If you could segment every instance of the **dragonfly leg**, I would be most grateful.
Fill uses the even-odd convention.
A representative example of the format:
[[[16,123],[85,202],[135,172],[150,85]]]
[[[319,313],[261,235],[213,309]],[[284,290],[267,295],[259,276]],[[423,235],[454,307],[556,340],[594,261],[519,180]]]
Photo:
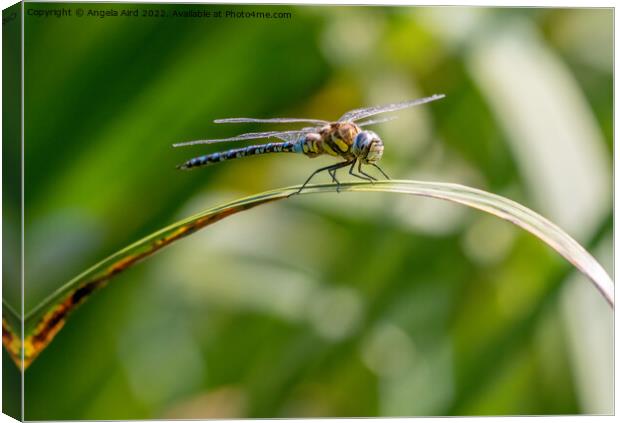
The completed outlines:
[[[339,183],[335,175],[336,170],[332,169],[330,170],[328,170],[328,172],[332,179],[332,183],[333,182],[338,184]]]
[[[337,190],[339,191],[340,182],[336,179],[335,175],[335,171],[350,164],[350,160],[321,168],[318,169],[311,174],[300,188],[299,190],[294,193],[292,193],[289,197],[293,195],[298,194],[302,191],[312,178],[317,174],[323,171],[328,171],[333,180],[337,185]]]
[[[336,189],[339,194],[340,191],[340,183],[338,179],[336,177],[336,170],[338,169],[332,169],[328,171],[332,179],[332,182],[336,183]]]
[[[378,165],[374,163],[370,163],[371,165],[375,167],[384,175],[386,179],[390,180],[391,179]]]
[[[354,173],[354,166],[356,162],[356,160],[354,160],[351,164],[351,165],[349,169],[349,174],[360,179],[366,180],[372,182],[374,182],[371,180],[375,178],[370,177],[370,175],[364,176]]]
[[[362,163],[361,160],[358,165],[358,169],[359,173],[360,173],[366,177],[366,179],[370,180],[373,184],[377,179],[376,178],[364,172],[361,167]]]

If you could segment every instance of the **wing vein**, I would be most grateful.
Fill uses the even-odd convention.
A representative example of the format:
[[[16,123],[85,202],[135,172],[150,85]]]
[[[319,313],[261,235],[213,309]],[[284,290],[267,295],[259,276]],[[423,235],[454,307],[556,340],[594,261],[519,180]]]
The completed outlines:
[[[277,131],[259,132],[247,133],[232,137],[227,138],[198,140],[183,142],[173,144],[173,147],[179,147],[202,144],[211,144],[235,141],[242,141],[254,139],[260,139],[276,137],[288,141],[293,141],[298,137],[306,133],[310,132],[315,128],[305,128],[301,130],[285,131]]]
[[[377,114],[396,111],[438,100],[446,96],[443,94],[436,94],[428,97],[396,103],[395,103],[352,110],[344,114],[337,122],[349,122],[372,116]]]
[[[265,119],[259,118],[246,118],[242,117],[240,118],[233,118],[217,119],[213,121],[216,123],[301,123],[312,123],[320,125],[328,124],[330,122],[323,120],[314,119],[292,118],[269,118]]]

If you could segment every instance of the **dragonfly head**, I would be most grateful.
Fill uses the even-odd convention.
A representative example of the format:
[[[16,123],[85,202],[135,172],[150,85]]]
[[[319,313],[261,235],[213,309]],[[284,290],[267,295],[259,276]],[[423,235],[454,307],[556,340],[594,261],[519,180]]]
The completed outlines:
[[[376,133],[368,130],[360,131],[355,138],[352,149],[352,153],[360,160],[364,163],[374,163],[379,161],[382,156],[384,147],[382,141]]]

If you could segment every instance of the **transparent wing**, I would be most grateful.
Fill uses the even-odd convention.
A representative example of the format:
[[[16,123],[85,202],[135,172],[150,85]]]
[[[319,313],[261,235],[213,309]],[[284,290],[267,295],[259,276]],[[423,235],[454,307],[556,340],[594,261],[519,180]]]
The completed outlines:
[[[286,141],[293,141],[303,134],[316,130],[316,128],[305,128],[300,130],[286,131],[279,131],[257,132],[243,134],[233,137],[218,139],[213,139],[197,140],[172,144],[174,147],[178,147],[201,144],[210,144],[234,141],[241,141],[253,139],[257,139],[272,138],[272,137],[279,138]]]
[[[324,125],[329,123],[328,121],[313,119],[287,118],[271,118],[267,119],[245,118],[228,118],[224,119],[218,119],[213,122],[218,123],[246,123],[250,122],[269,123],[297,123],[302,122],[307,123],[311,123],[319,125]]]
[[[386,122],[394,120],[398,118],[397,116],[391,116],[389,117],[377,119],[373,119],[361,122],[357,124],[360,127],[377,124]]]
[[[391,112],[415,106],[437,100],[446,96],[442,94],[436,94],[432,96],[419,99],[384,105],[376,106],[352,110],[346,113],[338,120],[339,122],[354,121],[381,113]]]

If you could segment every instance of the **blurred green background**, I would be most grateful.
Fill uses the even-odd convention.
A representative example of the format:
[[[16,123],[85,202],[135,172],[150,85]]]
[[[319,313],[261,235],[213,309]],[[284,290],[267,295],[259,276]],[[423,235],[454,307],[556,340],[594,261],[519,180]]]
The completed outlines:
[[[244,19],[89,17],[25,18],[25,122],[26,314],[53,290],[95,262],[159,228],[202,209],[257,192],[300,183],[314,170],[335,160],[279,154],[245,159],[191,172],[176,171],[175,164],[217,148],[201,146],[172,150],[174,142],[274,128],[266,125],[215,125],[212,119],[235,116],[336,118],[349,109],[444,93],[444,100],[398,113],[399,119],[376,127],[386,146],[382,167],[394,178],[458,182],[507,196],[547,216],[578,240],[610,270],[612,255],[612,9],[138,5],[26,4],[26,9],[126,9],[291,12],[291,19]],[[74,314],[64,329],[25,373],[26,419],[116,419],[161,418],[554,414],[613,413],[613,313],[594,288],[540,241],[505,222],[456,205],[389,194],[348,194],[299,197],[238,214],[182,241],[118,277]],[[5,378],[15,377],[6,365]]]

